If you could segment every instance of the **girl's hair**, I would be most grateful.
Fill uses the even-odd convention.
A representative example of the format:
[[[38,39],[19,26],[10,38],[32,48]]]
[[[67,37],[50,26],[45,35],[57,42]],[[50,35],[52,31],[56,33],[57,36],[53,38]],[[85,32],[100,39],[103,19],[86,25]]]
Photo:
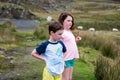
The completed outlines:
[[[70,29],[73,30],[74,28],[74,17],[69,13],[68,13],[64,12],[66,13],[61,13],[58,19],[59,22],[63,25],[64,20],[69,16],[73,17],[72,18],[72,25]]]
[[[54,33],[58,31],[59,30],[63,30],[64,29],[62,25],[58,22],[56,21],[51,22],[49,25],[49,29],[48,27],[49,31],[49,35],[52,30]]]

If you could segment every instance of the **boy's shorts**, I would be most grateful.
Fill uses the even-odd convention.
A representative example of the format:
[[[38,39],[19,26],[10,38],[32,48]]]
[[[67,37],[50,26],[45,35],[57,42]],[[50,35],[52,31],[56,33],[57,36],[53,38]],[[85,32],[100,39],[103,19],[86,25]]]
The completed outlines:
[[[65,65],[66,64],[65,68],[73,67],[74,65],[74,59],[69,60],[65,61]]]
[[[43,79],[41,80],[62,80],[62,74],[57,76],[54,76],[49,73],[46,67],[45,66],[43,73]]]

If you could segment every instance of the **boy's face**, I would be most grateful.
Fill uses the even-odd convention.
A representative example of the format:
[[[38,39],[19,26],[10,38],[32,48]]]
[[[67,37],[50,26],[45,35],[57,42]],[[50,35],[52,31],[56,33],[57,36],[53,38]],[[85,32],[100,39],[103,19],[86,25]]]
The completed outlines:
[[[53,31],[51,35],[53,40],[56,41],[60,40],[62,37],[63,30],[59,30],[54,33]]]

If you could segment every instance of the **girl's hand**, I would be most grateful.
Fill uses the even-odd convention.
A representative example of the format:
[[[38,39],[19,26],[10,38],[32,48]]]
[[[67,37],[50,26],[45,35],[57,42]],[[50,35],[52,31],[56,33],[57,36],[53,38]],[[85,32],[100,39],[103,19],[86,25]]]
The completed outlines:
[[[82,38],[79,36],[76,37],[76,42],[78,43]]]
[[[66,67],[65,61],[64,63],[64,67]]]

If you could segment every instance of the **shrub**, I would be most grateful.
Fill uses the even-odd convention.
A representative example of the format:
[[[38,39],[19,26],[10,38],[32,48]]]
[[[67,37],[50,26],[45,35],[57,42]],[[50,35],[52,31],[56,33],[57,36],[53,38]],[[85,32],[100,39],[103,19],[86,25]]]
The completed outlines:
[[[16,41],[16,35],[14,33],[16,32],[16,28],[15,25],[13,25],[11,21],[7,20],[5,20],[7,21],[2,24],[0,24],[0,42],[7,42],[8,41],[9,42]]]
[[[80,31],[82,32],[78,34],[82,37],[82,40],[77,44],[80,46],[87,47],[88,46],[97,50],[101,51],[101,55],[102,54],[107,57],[112,58],[116,58],[114,57],[118,56],[119,52],[120,52],[120,48],[118,43],[112,39],[109,39],[109,36],[101,34],[103,35],[100,34],[104,32],[97,33],[99,32],[92,32],[84,31]]]
[[[98,59],[97,59],[95,71],[95,75],[97,79],[98,80],[119,80],[120,78],[119,76],[120,72],[120,66],[119,68],[120,64],[116,63],[118,62],[109,58],[107,58],[101,55],[101,57],[100,55]]]
[[[9,29],[10,32],[16,32],[16,27],[10,20],[6,20],[2,25],[4,26],[0,26],[4,29]]]
[[[48,36],[48,31],[46,30],[49,30],[45,28],[47,27],[36,27],[36,28],[33,34],[34,34],[35,38],[43,40],[47,39],[49,35]]]
[[[101,46],[100,50],[103,55],[107,57],[113,58],[113,59],[117,56],[118,56],[120,49],[119,51],[119,46],[115,43],[117,42],[113,42],[115,41],[105,39],[104,42],[105,43]]]

